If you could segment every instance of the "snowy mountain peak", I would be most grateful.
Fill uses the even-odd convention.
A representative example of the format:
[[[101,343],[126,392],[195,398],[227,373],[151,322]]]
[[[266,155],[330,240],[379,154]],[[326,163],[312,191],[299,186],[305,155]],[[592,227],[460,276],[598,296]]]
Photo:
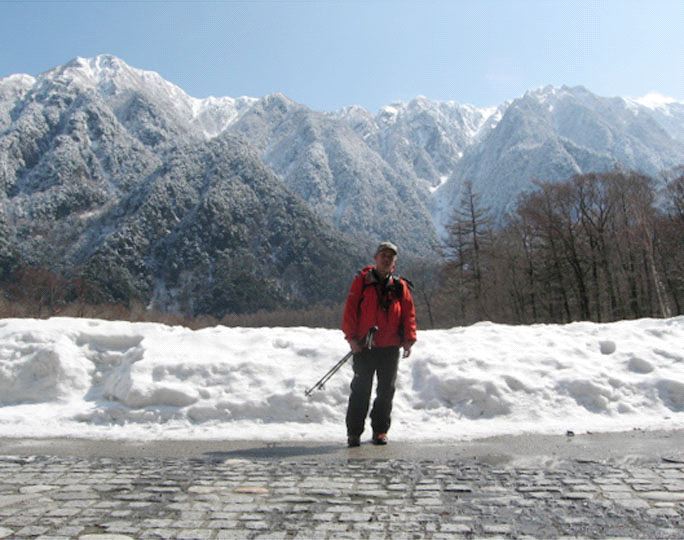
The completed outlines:
[[[358,105],[351,105],[343,108],[333,113],[328,113],[332,116],[345,121],[351,125],[361,122],[371,125],[374,124],[374,117],[368,110]]]
[[[280,92],[275,92],[264,97],[263,102],[269,106],[277,106],[289,108],[294,106],[298,106],[299,104],[284,94]]]
[[[15,102],[20,99],[34,86],[36,79],[30,75],[24,74],[15,74],[4,78],[0,78],[0,116],[7,114]],[[0,126],[5,124],[0,118]]]
[[[0,132],[11,124],[11,116],[10,112],[18,101],[22,99],[30,90],[34,86],[36,79],[30,75],[24,74],[15,74],[4,78],[0,78]]]
[[[583,86],[580,85],[574,86],[563,85],[559,87],[552,85],[548,85],[538,88],[529,90],[523,95],[523,99],[533,99],[543,104],[549,101],[555,101],[570,97],[580,98],[579,97],[593,96],[593,94]]]
[[[282,93],[277,92],[265,96],[253,102],[254,106],[261,110],[269,114],[281,115],[286,114],[292,111],[302,109],[308,109],[303,105],[291,99]]]
[[[91,58],[77,57],[68,62],[63,66],[68,69],[76,69],[89,71],[95,78],[99,78],[108,74],[116,73],[133,69],[122,60],[114,55],[108,54],[102,54]]]
[[[115,76],[125,71],[129,71],[134,70],[121,60],[111,55],[100,55],[91,58],[77,57],[64,64],[42,74],[41,77],[52,79],[72,79],[78,82],[85,84],[93,85]]]
[[[679,101],[673,98],[657,92],[651,92],[641,97],[631,99],[638,104],[653,110],[665,108],[672,104],[684,104],[684,101]]]
[[[368,116],[372,117],[372,114],[368,110],[361,106],[357,105],[350,105],[340,109],[335,113],[331,113],[340,117],[349,116],[354,117],[359,116],[368,117]]]
[[[36,80],[33,76],[26,74],[21,73],[19,74],[13,74],[3,78],[0,78],[0,88],[29,88],[35,84]]]
[[[117,57],[109,54],[103,54],[90,58],[77,57],[66,64],[44,74],[49,79],[78,84],[86,88],[96,89],[104,94],[113,95],[128,91],[135,91],[186,105],[191,98],[179,87],[163,78],[156,72],[133,68]]]
[[[405,106],[402,102],[396,102],[389,105],[387,105],[381,108],[376,117],[378,124],[384,127],[387,127],[395,123],[400,113]]]
[[[422,95],[417,96],[408,103],[408,108],[423,109],[427,110],[428,109],[433,109],[438,102],[433,101]]]
[[[220,134],[246,110],[252,106],[259,99],[244,96],[239,98],[221,97],[196,98],[189,95],[178,86],[168,81],[156,72],[134,68],[116,56],[109,54],[102,54],[91,58],[78,57],[63,65],[42,74],[39,78],[44,84],[60,84],[80,90],[94,91],[106,98],[120,99],[132,94],[144,96],[152,102],[178,117],[181,123],[188,123],[194,127],[206,138],[212,138]]]

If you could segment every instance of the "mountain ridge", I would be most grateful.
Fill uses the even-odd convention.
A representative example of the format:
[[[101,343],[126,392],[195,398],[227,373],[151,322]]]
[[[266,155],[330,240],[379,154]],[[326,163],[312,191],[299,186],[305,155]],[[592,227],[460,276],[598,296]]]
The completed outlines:
[[[212,260],[249,269],[259,275],[279,274],[254,307],[265,307],[269,296],[291,306],[312,299],[298,276],[324,264],[315,253],[323,245],[339,268],[350,269],[334,252],[336,245],[347,260],[362,261],[379,240],[394,239],[405,256],[431,257],[440,247],[440,238],[460,201],[462,186],[469,180],[500,224],[520,193],[534,188],[534,179],[559,181],[576,174],[624,167],[652,175],[684,163],[684,103],[658,95],[641,98],[600,97],[581,86],[543,86],[496,107],[482,108],[450,101],[433,101],[422,96],[384,106],[374,113],[355,105],[330,112],[316,111],[278,92],[258,98],[193,97],[155,72],[140,70],[109,54],[90,58],[78,58],[34,77],[22,73],[0,79],[0,214],[0,246],[12,245],[25,264],[43,265],[68,274],[98,267],[103,275],[114,271],[109,298],[137,295],[161,307],[226,313],[225,309],[250,309],[243,299],[207,292],[214,282],[191,279],[193,272],[214,274]],[[283,251],[276,247],[287,239],[256,224],[268,222],[305,239]],[[275,198],[267,204],[257,200],[242,179],[257,179],[270,189],[258,191],[265,201],[270,190]],[[242,274],[225,272],[222,278],[227,289],[232,291]],[[177,273],[165,272],[176,254],[183,261]],[[345,286],[325,288],[331,299],[339,299]],[[224,247],[201,228],[218,229]],[[215,186],[205,193],[201,178],[214,178]],[[214,176],[216,169],[235,181],[227,184]],[[182,231],[185,244],[172,240]],[[237,234],[248,222],[250,234]],[[212,297],[223,298],[224,307],[211,301]]]

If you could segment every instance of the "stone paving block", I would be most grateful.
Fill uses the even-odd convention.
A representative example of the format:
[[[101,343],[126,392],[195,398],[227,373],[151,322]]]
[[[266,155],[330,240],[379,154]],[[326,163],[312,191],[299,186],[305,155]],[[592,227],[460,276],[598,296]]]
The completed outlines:
[[[227,529],[223,530],[219,530],[216,537],[217,540],[243,540],[246,538],[245,531],[241,529]]]
[[[391,497],[392,495],[386,491],[382,490],[360,490],[354,493],[354,495],[361,497],[378,498]]]
[[[139,525],[143,528],[162,528],[171,527],[175,521],[171,519],[146,519],[139,522]]]
[[[649,503],[642,499],[634,498],[628,499],[622,499],[616,500],[616,503],[625,508],[632,509],[645,509],[650,508]]]
[[[0,527],[0,539],[8,538],[9,537],[14,534],[14,530],[4,527]]]
[[[259,534],[254,537],[254,540],[283,540],[288,537],[288,533],[285,531],[279,531],[275,532],[270,532],[262,534]],[[309,534],[308,538],[312,538],[308,532],[304,534]]]
[[[472,527],[468,525],[464,524],[454,523],[445,523],[440,526],[440,532],[445,532],[459,534],[468,534],[472,532]]]
[[[603,497],[610,500],[631,499],[636,497],[634,493],[630,491],[629,492],[625,491],[615,491],[613,492],[606,492],[602,494]]]
[[[210,529],[184,529],[177,533],[178,534],[174,537],[178,540],[209,540],[214,536],[214,531]]]
[[[30,537],[42,535],[46,533],[49,530],[48,527],[34,526],[27,526],[19,529],[14,533],[18,536]]]
[[[205,516],[205,512],[189,511],[184,511],[180,513],[180,519],[184,521],[199,521],[203,520]]]
[[[54,485],[36,484],[38,485],[27,485],[19,487],[19,494],[30,494],[43,493],[55,490],[59,487]]]
[[[349,523],[322,523],[324,524],[316,525],[314,531],[322,533],[326,533],[330,531],[346,531],[349,527]]]
[[[442,493],[440,489],[436,491],[426,491],[414,492],[413,495],[416,499],[425,498],[440,498]]]
[[[85,528],[81,526],[64,526],[60,527],[53,531],[54,535],[61,536],[74,537],[80,534]]]
[[[623,483],[617,483],[613,484],[603,484],[599,486],[601,491],[605,493],[608,492],[632,492],[634,491],[631,486]]]
[[[175,519],[173,525],[173,527],[177,528],[190,530],[203,528],[204,519],[191,520]]]
[[[534,492],[529,492],[525,494],[528,497],[535,499],[550,499],[555,497],[555,494],[552,493],[548,491],[532,491]]]
[[[32,516],[18,515],[12,516],[0,520],[0,524],[4,526],[21,527],[27,526],[33,523],[36,518]]]
[[[331,505],[329,500],[329,505],[325,510],[326,512],[339,513],[352,513],[358,510],[354,507],[350,506],[346,503],[337,505]]]
[[[49,511],[46,515],[50,516],[59,517],[69,517],[77,515],[81,512],[80,508],[62,507],[64,508],[59,508]]]
[[[638,494],[642,497],[646,499],[656,501],[671,502],[675,502],[684,501],[684,492],[653,491],[649,491]]]
[[[106,529],[108,533],[113,533],[127,535],[133,535],[138,534],[139,528],[132,523],[128,522],[126,523],[106,525]]]
[[[241,522],[240,525],[247,529],[254,530],[263,530],[269,528],[269,524],[265,521],[247,521],[245,522]]]
[[[511,526],[503,524],[483,524],[482,527],[485,534],[492,535],[496,534],[501,535],[507,535],[512,533],[512,529]]]
[[[348,513],[344,513],[340,514],[338,518],[340,522],[368,522],[372,518],[372,514],[364,512],[359,512],[358,511]]]
[[[652,516],[661,517],[679,517],[679,513],[675,509],[671,508],[666,508],[660,507],[658,508],[652,508],[647,510],[647,514]]]
[[[2,518],[10,516],[19,512],[19,508],[1,508],[0,506],[0,522]]]
[[[153,538],[168,539],[176,537],[177,529],[163,528],[152,528],[148,529],[146,528],[141,531],[139,537],[145,539],[149,538]]]
[[[415,504],[422,507],[436,506],[440,506],[444,503],[443,502],[440,498],[418,498],[420,499],[416,499]]]
[[[571,486],[572,491],[579,492],[597,492],[601,489],[599,487],[591,484],[575,484]]]
[[[93,508],[104,509],[108,509],[115,508],[123,505],[122,504],[122,503],[118,501],[108,501],[104,500],[92,505]]]
[[[314,513],[311,517],[312,520],[317,521],[322,521],[327,522],[331,521],[335,518],[335,514],[334,514],[330,512],[324,512],[320,513]]]
[[[631,484],[633,490],[639,492],[649,492],[665,490],[661,484]]]
[[[438,484],[433,483],[429,482],[431,483],[425,483],[417,484],[415,487],[415,491],[440,491],[442,487]]]

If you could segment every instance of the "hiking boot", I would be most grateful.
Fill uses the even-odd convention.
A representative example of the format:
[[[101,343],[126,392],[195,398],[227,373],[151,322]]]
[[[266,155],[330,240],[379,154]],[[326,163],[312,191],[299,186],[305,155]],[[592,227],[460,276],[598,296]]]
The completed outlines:
[[[361,443],[360,442],[360,437],[358,436],[348,436],[348,441],[347,439],[348,447],[359,447]]]
[[[372,439],[372,443],[376,445],[386,445],[388,442],[388,438],[386,433],[374,433]]]

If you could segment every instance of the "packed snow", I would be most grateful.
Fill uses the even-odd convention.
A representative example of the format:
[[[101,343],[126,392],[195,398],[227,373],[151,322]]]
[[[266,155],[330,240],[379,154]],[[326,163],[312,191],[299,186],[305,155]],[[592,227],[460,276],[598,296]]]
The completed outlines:
[[[80,436],[89,438],[174,439],[345,440],[344,419],[352,368],[349,362],[325,387],[308,398],[303,394],[348,350],[341,331],[311,328],[230,328],[218,326],[195,331],[153,323],[112,322],[86,319],[54,318],[48,320],[0,319],[0,437]],[[421,331],[410,359],[401,359],[391,433],[393,440],[457,440],[499,434],[529,432],[555,433],[684,427],[684,316],[663,320],[647,319],[601,324],[511,326],[488,323],[442,330]]]

